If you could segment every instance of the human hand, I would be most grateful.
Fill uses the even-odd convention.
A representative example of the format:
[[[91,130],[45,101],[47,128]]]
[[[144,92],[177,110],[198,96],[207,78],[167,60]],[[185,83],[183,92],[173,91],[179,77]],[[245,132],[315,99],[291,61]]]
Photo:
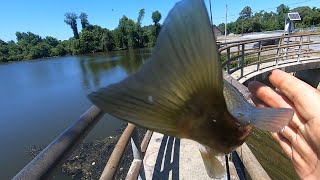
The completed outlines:
[[[269,77],[269,81],[281,92],[276,91],[265,85],[259,82],[253,81],[247,86],[252,94],[252,99],[258,107],[290,108],[292,108],[295,112],[294,116],[289,125],[284,128],[281,132],[276,133],[272,133],[272,135],[281,146],[288,157],[290,158],[297,173],[301,179],[320,179],[320,91],[289,74],[279,70],[274,70]]]

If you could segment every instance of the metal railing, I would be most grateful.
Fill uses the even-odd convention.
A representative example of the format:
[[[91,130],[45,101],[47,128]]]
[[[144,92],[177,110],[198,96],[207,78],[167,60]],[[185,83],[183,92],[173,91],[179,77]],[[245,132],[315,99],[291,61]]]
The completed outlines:
[[[88,111],[83,114],[78,121],[73,124],[54,140],[29,163],[12,179],[46,179],[59,167],[70,154],[81,142],[88,133],[101,118],[104,114],[99,108],[92,106]],[[134,159],[133,160],[127,174],[126,179],[145,179],[143,160],[145,154],[152,135],[152,131],[147,131],[140,145],[135,125],[129,123],[119,139],[102,173],[100,179],[105,180],[113,179],[119,167],[120,161],[124,154],[125,149],[130,139]],[[247,148],[243,148],[246,150],[241,150],[241,158],[249,174],[252,179],[259,179],[259,177],[269,177],[255,158],[251,151]],[[247,88],[224,72],[224,78],[228,81],[235,87],[248,99],[249,95]],[[257,168],[260,169],[258,173],[255,172]]]
[[[224,78],[234,86],[249,100],[249,93],[246,87],[228,75],[240,69],[243,77],[243,67],[250,65],[256,65],[259,72],[260,64],[265,62],[274,61],[277,65],[280,60],[284,60],[292,56],[296,56],[297,61],[301,61],[301,56],[307,56],[307,58],[312,58],[308,55],[315,53],[309,46],[320,43],[314,41],[311,37],[318,36],[319,38],[319,33],[311,33],[307,34],[302,34],[286,36],[280,36],[269,38],[264,38],[252,40],[238,41],[227,43],[220,43],[220,52],[225,55],[226,60],[223,64],[229,74],[224,73]],[[73,124],[54,140],[29,163],[12,179],[44,179],[49,177],[54,171],[71,153],[101,118],[104,114],[99,108],[92,106],[89,110],[82,115],[78,121]],[[126,179],[145,179],[143,164],[143,158],[148,146],[148,144],[152,135],[152,131],[147,131],[141,144],[140,144],[135,127],[135,125],[129,123],[119,139],[101,175],[100,179],[113,179],[117,171],[126,146],[131,140],[131,145],[134,158],[128,171]],[[248,147],[244,144],[241,151],[236,150],[242,158],[243,163],[249,174],[252,179],[260,179],[262,176],[269,180],[269,177],[252,153]],[[278,44],[266,45],[262,43],[279,38]],[[255,54],[256,59],[251,63],[247,63],[247,58]],[[264,56],[263,52],[269,52],[273,50],[276,53]],[[259,44],[251,48],[246,47],[255,43]],[[289,42],[289,38],[296,38],[294,42]],[[293,47],[299,47],[295,51],[291,51]],[[306,37],[307,41],[303,41]]]
[[[43,150],[16,175],[12,179],[34,180],[35,179],[46,179],[52,175],[56,168],[58,168],[68,157],[72,152],[81,142],[101,118],[104,114],[100,109],[95,106],[91,106],[80,118],[80,119],[73,124],[64,131]],[[129,123],[121,135],[105,167],[101,175],[100,179],[105,180],[113,179],[117,171],[121,160],[124,154],[125,149],[130,140],[134,159],[127,174],[126,179],[145,179],[143,167],[143,158],[153,132],[148,130],[145,135],[140,145],[139,140],[135,125]]]
[[[298,62],[315,59],[315,58],[319,59],[320,56],[320,32],[315,33],[299,33],[288,35],[276,36],[265,38],[253,39],[229,42],[223,43],[219,43],[219,51],[223,60],[222,66],[226,70],[229,75],[237,71],[240,71],[240,76],[238,80],[247,75],[244,72],[244,68],[250,66],[256,66],[255,70],[250,71],[250,73],[266,68],[295,61]],[[265,66],[261,67],[262,63]],[[319,56],[315,56],[317,53]]]

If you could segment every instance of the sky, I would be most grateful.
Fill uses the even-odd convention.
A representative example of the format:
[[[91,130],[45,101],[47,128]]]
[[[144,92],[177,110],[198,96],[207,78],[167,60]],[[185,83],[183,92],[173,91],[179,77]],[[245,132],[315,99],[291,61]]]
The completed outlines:
[[[152,24],[151,13],[157,10],[162,14],[162,19],[160,23],[164,20],[170,10],[178,0],[89,0],[5,0],[0,1],[0,16],[1,20],[0,31],[0,39],[5,41],[16,40],[15,32],[31,32],[39,35],[43,37],[50,36],[63,40],[67,39],[73,36],[71,28],[64,22],[64,14],[67,12],[73,12],[79,15],[82,12],[87,13],[90,24],[97,25],[111,30],[117,27],[120,18],[124,15],[136,22],[139,10],[145,8],[145,16],[141,25],[147,25]],[[268,12],[275,11],[277,6],[282,3],[289,6],[291,9],[300,6],[307,6],[320,8],[320,0],[284,0],[280,1],[272,0],[211,0],[212,4],[212,9],[213,23],[217,25],[225,21],[226,3],[228,6],[228,22],[236,20],[240,11],[246,6],[250,6],[254,12],[265,10]],[[209,0],[205,0],[208,10],[209,8]],[[81,24],[78,20],[78,29],[81,30]]]

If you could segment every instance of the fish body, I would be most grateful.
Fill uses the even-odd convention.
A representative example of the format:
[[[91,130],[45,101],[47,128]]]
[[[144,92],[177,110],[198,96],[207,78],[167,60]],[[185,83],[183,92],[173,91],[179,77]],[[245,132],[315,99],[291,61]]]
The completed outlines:
[[[208,174],[212,177],[221,177],[224,171],[222,166],[214,157],[215,155],[228,154],[242,144],[250,133],[253,126],[268,131],[280,131],[291,119],[294,112],[290,109],[258,108],[250,105],[239,91],[228,82],[223,79],[219,55],[215,39],[209,20],[205,5],[202,0],[183,0],[175,5],[164,22],[151,57],[139,71],[118,83],[110,85],[90,94],[89,99],[97,106],[107,113],[118,118],[161,133],[181,138],[186,138],[194,140],[202,144],[204,148],[199,148],[206,166]]]
[[[234,150],[244,142],[246,138],[249,134],[252,128],[252,125],[248,123],[241,123],[228,111],[227,104],[221,103],[217,103],[220,97],[214,97],[214,95],[209,92],[200,92],[189,100],[191,102],[186,103],[185,108],[183,108],[181,114],[177,118],[177,125],[178,137],[192,139],[211,148],[217,154],[228,154]],[[229,99],[230,105],[233,105],[233,102],[238,100],[237,94],[231,95],[227,93],[232,93],[233,89],[231,90],[227,90],[228,86],[224,86],[224,92],[227,97],[236,99]]]

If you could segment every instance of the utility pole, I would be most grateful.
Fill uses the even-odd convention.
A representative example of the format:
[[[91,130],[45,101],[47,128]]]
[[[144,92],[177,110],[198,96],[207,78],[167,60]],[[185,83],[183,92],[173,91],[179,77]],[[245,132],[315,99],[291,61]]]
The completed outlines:
[[[210,12],[210,17],[212,29],[213,32],[213,25],[212,14],[211,1],[212,0],[209,0]]]
[[[243,37],[244,25],[244,18],[243,13],[241,13],[242,19],[242,35]]]
[[[226,13],[225,26],[225,41],[226,43],[227,35],[227,3],[226,6]]]

